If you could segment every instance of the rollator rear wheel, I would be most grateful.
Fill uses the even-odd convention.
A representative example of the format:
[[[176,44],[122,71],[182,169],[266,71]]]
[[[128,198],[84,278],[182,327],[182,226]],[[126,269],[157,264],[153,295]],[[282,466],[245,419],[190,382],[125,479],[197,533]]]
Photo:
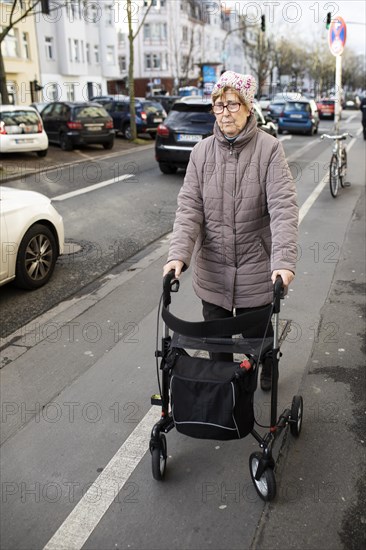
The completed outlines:
[[[268,467],[264,470],[259,480],[256,480],[255,477],[258,467],[262,458],[262,454],[259,452],[255,452],[250,455],[249,461],[249,465],[251,477],[256,490],[261,499],[265,501],[270,501],[274,499],[276,494],[276,482],[274,473],[272,468]]]
[[[298,437],[300,434],[302,425],[303,413],[303,401],[302,396],[296,394],[293,398],[291,409],[291,418],[290,429],[291,433],[294,437]]]
[[[159,481],[163,480],[165,474],[167,458],[167,446],[166,439],[164,434],[160,434],[159,439],[159,445],[154,447],[151,452],[152,456],[152,470],[153,478]]]

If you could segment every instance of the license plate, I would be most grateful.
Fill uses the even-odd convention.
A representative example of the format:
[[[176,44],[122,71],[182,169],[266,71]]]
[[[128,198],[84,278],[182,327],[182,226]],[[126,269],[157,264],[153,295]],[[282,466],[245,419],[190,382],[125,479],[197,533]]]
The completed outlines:
[[[15,139],[15,143],[18,144],[32,144],[34,141],[35,140],[27,139]]]
[[[302,115],[300,114],[292,114],[291,113],[290,118],[299,119],[303,118],[302,117]]]
[[[87,130],[92,131],[101,131],[102,127],[103,126],[97,125],[90,125],[92,126],[87,126]]]
[[[194,143],[198,142],[202,140],[202,135],[178,134],[177,139],[177,141],[185,141],[189,142]]]
[[[159,123],[163,122],[163,119],[161,118],[154,118],[153,121],[155,123]]]

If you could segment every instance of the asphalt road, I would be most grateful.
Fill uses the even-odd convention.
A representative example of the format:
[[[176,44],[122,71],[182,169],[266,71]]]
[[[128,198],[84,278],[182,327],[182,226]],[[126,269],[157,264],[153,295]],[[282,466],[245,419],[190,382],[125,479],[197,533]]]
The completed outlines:
[[[149,396],[157,390],[154,359],[157,305],[161,289],[161,273],[168,245],[167,239],[159,238],[125,262],[118,263],[102,281],[93,278],[90,286],[31,322],[5,350],[7,360],[2,368],[2,541],[3,550],[74,549],[211,549],[220,550],[284,548],[318,550],[362,549],[363,502],[361,461],[364,454],[361,404],[364,393],[362,375],[362,327],[364,323],[361,292],[364,281],[364,211],[365,159],[363,137],[358,135],[350,151],[349,186],[335,201],[322,181],[330,155],[329,147],[316,139],[297,136],[283,141],[297,184],[300,209],[300,235],[297,277],[282,307],[281,316],[293,320],[292,329],[283,346],[280,366],[279,410],[300,390],[306,399],[303,431],[299,440],[288,439],[276,450],[278,497],[272,504],[265,504],[255,495],[248,471],[248,456],[259,447],[251,437],[238,442],[199,441],[183,437],[172,431],[168,436],[168,468],[166,481],[161,484],[151,479],[151,458],[147,450],[150,430],[160,410],[150,409]],[[174,313],[191,321],[201,318],[200,305],[192,293],[190,275],[186,273],[174,302]],[[90,229],[90,211],[107,199],[100,194],[78,217],[79,234]],[[255,393],[257,421],[265,423],[269,408],[269,396],[259,391]],[[123,203],[114,183],[103,190],[112,190],[116,201],[109,197],[108,217]],[[347,129],[355,132],[359,130],[359,118],[347,122]],[[166,181],[180,189],[182,174]],[[78,196],[72,199],[72,208],[83,208]],[[146,167],[146,178],[150,180],[155,174]],[[164,179],[158,173],[155,185]],[[144,168],[139,178],[145,182]]]

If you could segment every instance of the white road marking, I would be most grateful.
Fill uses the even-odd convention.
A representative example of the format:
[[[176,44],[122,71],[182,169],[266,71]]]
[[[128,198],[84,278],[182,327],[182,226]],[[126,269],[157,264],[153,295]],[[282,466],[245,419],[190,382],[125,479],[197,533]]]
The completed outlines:
[[[129,178],[134,177],[134,174],[127,174],[116,178],[112,178],[84,188],[80,189],[54,197],[50,200],[55,201],[61,201],[66,200],[73,197],[87,193],[106,186],[123,181]]]
[[[278,142],[279,141],[289,140],[292,139],[292,135],[284,135],[286,136],[282,136],[278,138]]]
[[[161,412],[158,407],[152,406],[142,420],[136,427],[85,494],[46,545],[43,550],[80,550],[96,527],[145,454],[149,446],[150,435],[153,426],[160,418]]]

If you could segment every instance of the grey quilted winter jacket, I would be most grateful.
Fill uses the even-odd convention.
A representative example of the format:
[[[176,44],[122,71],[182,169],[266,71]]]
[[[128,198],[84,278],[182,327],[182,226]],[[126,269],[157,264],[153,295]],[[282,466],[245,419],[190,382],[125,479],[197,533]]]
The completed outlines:
[[[282,146],[278,140],[258,128],[253,114],[234,143],[229,144],[215,122],[213,135],[197,144],[192,151],[184,182],[178,197],[178,206],[168,260],[182,260],[188,268],[193,252],[195,256],[193,279],[193,287],[199,298],[227,309],[259,306],[271,303],[273,288],[270,273],[276,269],[288,269],[295,272],[297,252],[298,211],[295,186],[285,158]]]

